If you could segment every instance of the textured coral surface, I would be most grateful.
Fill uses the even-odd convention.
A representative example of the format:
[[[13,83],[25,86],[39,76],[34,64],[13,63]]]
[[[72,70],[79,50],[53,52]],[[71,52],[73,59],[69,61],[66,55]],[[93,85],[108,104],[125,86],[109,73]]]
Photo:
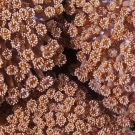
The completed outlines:
[[[135,135],[135,0],[0,0],[0,135]]]

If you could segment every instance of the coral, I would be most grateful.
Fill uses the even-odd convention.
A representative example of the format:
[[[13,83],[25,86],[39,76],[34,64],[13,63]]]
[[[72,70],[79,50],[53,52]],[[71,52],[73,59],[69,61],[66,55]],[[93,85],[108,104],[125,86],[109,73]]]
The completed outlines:
[[[48,135],[53,134],[76,134],[79,132],[80,134],[87,133],[94,135],[95,134],[100,134],[103,132],[109,132],[114,133],[118,131],[118,129],[132,126],[131,124],[131,120],[127,117],[123,116],[115,117],[112,112],[108,113],[106,108],[104,107],[100,101],[93,100],[88,97],[88,91],[84,92],[83,87],[78,85],[63,74],[62,74],[57,77],[60,79],[55,79],[54,83],[48,90],[47,88],[47,92],[35,99],[29,99],[25,105],[17,103],[14,107],[13,109],[13,113],[9,115],[6,119],[7,120],[3,126],[1,126],[1,131],[4,135],[6,133],[15,134],[24,133],[30,135],[34,133],[35,131],[35,134],[41,134],[39,135],[46,134]],[[70,95],[69,96],[66,92],[67,86],[72,88],[73,89],[74,89],[74,94]],[[64,89],[59,88],[59,85],[61,85],[61,76],[63,76],[64,75],[62,82],[63,81],[66,85],[62,88]],[[118,123],[117,128],[111,126],[114,124],[117,124]],[[72,82],[77,87],[73,87]]]
[[[0,0],[0,87],[0,135],[63,135],[119,135],[135,134],[135,82],[135,47],[134,43],[135,39],[135,1],[133,0]]]
[[[66,63],[66,57],[61,49],[62,45],[57,39],[61,38],[61,30],[58,26],[51,30],[47,26],[49,21],[53,20],[53,16],[59,15],[63,13],[61,1],[55,2],[52,3],[48,1],[51,5],[50,6],[46,5],[45,11],[38,11],[39,8],[37,6],[44,8],[45,3],[42,1],[24,2],[20,0],[14,0],[12,1],[1,1],[0,4],[2,8],[1,12],[2,20],[5,24],[0,26],[0,30],[1,56],[1,68],[0,72],[4,79],[1,83],[1,87],[4,89],[1,92],[1,98],[6,100],[9,104],[13,105],[17,103],[19,98],[22,98],[21,93],[23,89],[23,93],[27,93],[27,96],[22,96],[26,98],[33,89],[37,89],[42,92],[51,85],[51,80],[47,80],[50,84],[45,84],[46,79],[50,76],[43,75],[48,71],[53,69],[56,65],[61,66]],[[19,95],[14,94],[10,95],[9,91],[14,88],[17,88]],[[30,89],[27,92],[26,89]],[[2,99],[1,103],[4,101]],[[49,34],[51,31],[51,35]]]

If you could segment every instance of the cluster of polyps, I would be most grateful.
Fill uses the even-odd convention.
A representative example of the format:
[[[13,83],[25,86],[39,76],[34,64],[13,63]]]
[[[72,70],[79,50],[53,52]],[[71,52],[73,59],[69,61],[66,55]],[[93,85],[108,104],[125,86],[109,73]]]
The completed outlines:
[[[0,7],[2,7],[1,11],[0,38],[0,45],[1,43],[0,52],[1,50],[0,59],[0,75],[5,79],[1,83],[1,90],[0,95],[1,99],[0,103],[4,102],[6,99],[8,103],[13,105],[17,103],[19,99],[23,97],[27,98],[33,89],[36,89],[43,92],[47,88],[52,84],[52,80],[51,76],[45,76],[44,73],[48,71],[53,69],[56,65],[60,67],[61,66],[66,63],[66,57],[63,53],[62,45],[60,45],[58,39],[61,38],[61,29],[57,26],[55,26],[59,23],[55,22],[56,25],[49,27],[49,23],[54,20],[55,16],[59,16],[63,11],[63,5],[60,3],[63,1],[40,1],[24,2],[20,0],[15,0],[11,1],[0,1]],[[52,35],[48,35],[49,32]],[[48,79],[49,77],[51,78],[50,80]]]
[[[21,134],[49,134],[47,135],[59,134],[63,135],[68,134],[78,135],[85,134],[96,134],[100,135],[107,134],[135,134],[130,129],[133,125],[133,121],[135,121],[135,111],[134,107],[135,101],[134,93],[135,85],[134,81],[135,73],[135,47],[134,43],[135,11],[135,0],[76,0],[34,0],[30,1],[12,0],[0,1],[0,14],[1,18],[0,23],[0,106],[0,124],[6,124],[0,128],[2,134],[11,134],[16,135]],[[72,81],[65,75],[60,74],[61,70],[64,66],[60,70],[56,71],[60,67],[66,63],[70,68],[70,72],[66,70],[66,74],[76,76],[75,80],[79,85]],[[80,85],[81,81],[84,86],[88,85],[93,90],[97,93],[97,101],[92,100],[94,97],[92,93],[88,94],[86,89]],[[68,55],[71,53],[65,51],[69,49],[75,52],[76,58],[73,58],[77,62],[72,64],[72,58],[67,60],[63,52]],[[5,122],[6,114],[9,115]],[[14,113],[12,114],[11,107]]]

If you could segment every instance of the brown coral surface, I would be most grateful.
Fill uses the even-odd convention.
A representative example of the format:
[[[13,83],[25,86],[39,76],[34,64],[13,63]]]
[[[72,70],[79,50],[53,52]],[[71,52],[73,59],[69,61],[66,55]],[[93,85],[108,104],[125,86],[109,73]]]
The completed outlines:
[[[135,0],[0,0],[0,135],[135,135],[135,42]]]

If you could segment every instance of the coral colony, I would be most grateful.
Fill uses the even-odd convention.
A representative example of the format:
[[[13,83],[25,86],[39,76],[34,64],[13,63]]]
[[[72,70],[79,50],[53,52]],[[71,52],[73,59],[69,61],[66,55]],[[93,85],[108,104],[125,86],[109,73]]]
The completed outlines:
[[[0,0],[0,135],[135,135],[135,0]]]

